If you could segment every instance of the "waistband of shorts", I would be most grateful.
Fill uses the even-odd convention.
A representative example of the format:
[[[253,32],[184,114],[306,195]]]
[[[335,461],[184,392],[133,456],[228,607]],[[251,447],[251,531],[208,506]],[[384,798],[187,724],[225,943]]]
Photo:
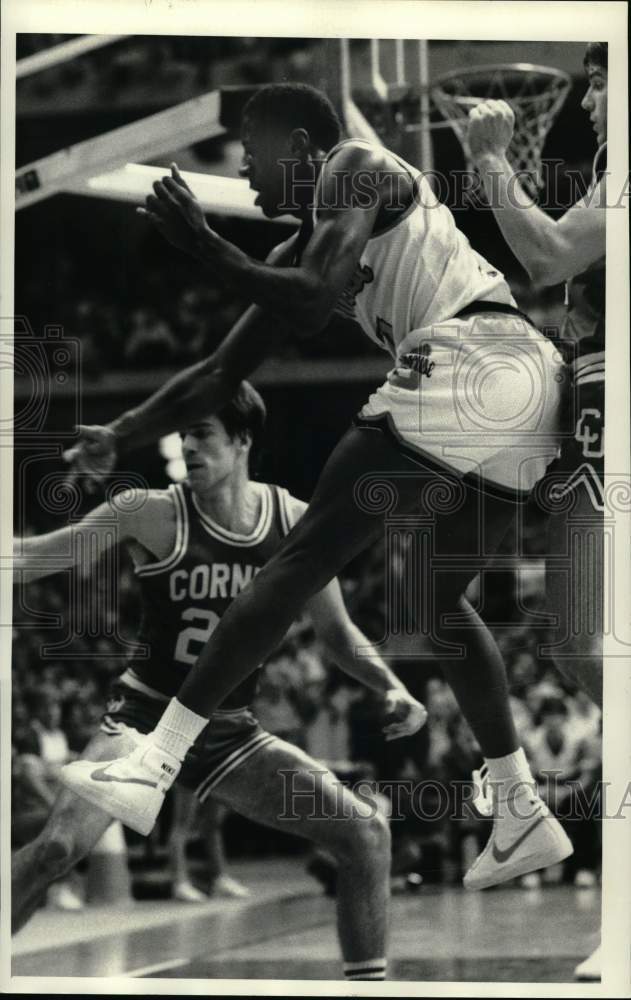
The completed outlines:
[[[510,315],[520,318],[536,329],[536,326],[531,318],[526,314],[510,304],[496,302],[488,300],[476,300],[463,307],[453,318],[466,318],[472,315],[488,313],[498,313]]]
[[[414,464],[421,465],[427,470],[444,479],[452,478],[460,481],[479,493],[486,494],[498,499],[511,501],[517,504],[526,504],[533,489],[523,489],[494,482],[473,472],[464,472],[459,470],[419,447],[405,440],[397,429],[391,415],[386,412],[370,416],[363,416],[360,411],[353,419],[353,425],[358,428],[379,431],[391,440],[397,450]]]
[[[575,386],[587,382],[600,381],[604,381],[605,377],[605,351],[599,351],[575,358],[569,365]]]
[[[147,685],[137,677],[132,668],[128,668],[121,676],[116,679],[116,683],[119,683],[165,704],[171,700],[171,696],[157,690]],[[213,713],[214,716],[226,717],[239,715],[250,708],[247,704],[231,709],[216,709]]]

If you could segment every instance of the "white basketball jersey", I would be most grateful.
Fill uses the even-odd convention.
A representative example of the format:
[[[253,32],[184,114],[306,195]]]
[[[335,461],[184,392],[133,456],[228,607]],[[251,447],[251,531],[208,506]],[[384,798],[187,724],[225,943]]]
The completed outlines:
[[[474,301],[484,299],[511,305],[515,304],[503,275],[472,248],[464,234],[458,230],[451,212],[438,201],[421,172],[394,154],[390,154],[414,180],[415,197],[411,205],[391,224],[374,232],[368,241],[351,281],[340,298],[335,312],[356,319],[368,336],[396,359],[401,344],[411,331],[451,319],[465,306]],[[340,143],[330,151],[323,165],[316,191],[316,205],[324,171],[340,148],[350,142],[371,148],[371,144],[363,140],[351,139]]]

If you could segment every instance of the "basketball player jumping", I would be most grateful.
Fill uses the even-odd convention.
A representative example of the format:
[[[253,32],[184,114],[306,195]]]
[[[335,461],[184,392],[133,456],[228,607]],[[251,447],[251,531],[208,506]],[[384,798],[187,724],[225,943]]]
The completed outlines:
[[[573,377],[573,398],[571,410],[571,433],[564,437],[559,460],[552,466],[549,474],[551,507],[550,528],[546,572],[546,606],[558,618],[560,639],[553,654],[558,669],[583,688],[602,708],[603,549],[604,471],[605,307],[607,83],[608,63],[606,43],[589,43],[583,60],[589,84],[581,105],[589,115],[598,141],[591,182],[586,194],[556,222],[535,205],[518,183],[505,154],[513,134],[514,115],[505,101],[486,101],[469,113],[468,143],[483,180],[488,199],[504,237],[536,285],[549,286],[566,281],[567,318],[562,332]],[[599,978],[599,957],[595,955],[577,971],[580,976]]]
[[[50,556],[87,572],[117,539],[131,550],[141,591],[142,617],[139,651],[114,685],[100,732],[89,743],[84,754],[90,761],[108,761],[136,746],[141,734],[151,730],[195,662],[198,653],[237,594],[277,550],[284,536],[303,515],[306,505],[281,488],[249,480],[248,458],[264,427],[265,407],[259,394],[245,381],[232,401],[215,416],[202,418],[182,434],[188,480],[167,490],[127,491],[93,510],[80,524],[38,537],[22,539],[17,546],[16,569],[30,580],[50,573]],[[185,756],[180,779],[203,802],[211,795],[239,813],[271,827],[297,833],[330,851],[338,859],[338,928],[347,977],[355,979],[384,979],[390,867],[389,832],[386,818],[339,783],[328,769],[295,747],[263,730],[249,708],[257,684],[256,673],[250,673],[223,702]],[[58,798],[43,833],[13,856],[13,929],[23,926],[47,887],[89,853],[112,820],[106,813],[64,789]],[[347,615],[337,580],[331,581],[306,607],[327,654],[347,672],[382,694],[387,738],[411,735],[425,722],[426,712],[388,668]],[[110,781],[107,767],[91,765],[97,781]],[[357,647],[363,647],[366,655],[356,658]]]
[[[80,468],[98,472],[111,466],[117,448],[142,444],[218,406],[283,336],[317,334],[335,310],[352,311],[368,336],[392,355],[393,368],[329,458],[306,514],[266,566],[227,611],[153,733],[128,756],[109,766],[107,783],[90,762],[73,762],[62,774],[67,786],[137,830],[148,832],[186,752],[225,697],[267,657],[305,602],[383,531],[383,515],[421,515],[418,523],[432,527],[423,567],[424,630],[482,750],[496,791],[494,825],[488,844],[465,877],[466,887],[480,889],[559,861],[571,854],[570,842],[538,796],[510,711],[505,666],[489,631],[464,596],[467,585],[491,557],[513,521],[516,508],[544,474],[557,451],[557,422],[563,375],[561,356],[517,309],[503,275],[472,249],[447,208],[438,202],[422,174],[391,152],[358,139],[339,142],[340,123],[327,97],[306,85],[282,84],[262,88],[248,103],[243,116],[244,175],[257,193],[256,202],[268,218],[290,211],[301,221],[300,230],[265,263],[257,262],[208,227],[201,208],[173,165],[172,175],[156,183],[143,211],[165,237],[200,261],[215,279],[247,291],[254,302],[213,356],[175,377],[144,404],[105,427],[85,428],[74,456]]]

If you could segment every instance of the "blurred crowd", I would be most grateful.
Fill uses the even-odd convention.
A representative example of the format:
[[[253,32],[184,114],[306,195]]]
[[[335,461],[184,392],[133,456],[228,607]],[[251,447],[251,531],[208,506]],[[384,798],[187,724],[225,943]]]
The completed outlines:
[[[168,252],[161,239],[143,228],[134,258],[143,260],[145,266],[121,287],[120,276],[108,265],[95,271],[81,256],[79,238],[76,250],[60,249],[50,265],[47,285],[43,287],[30,268],[22,271],[16,289],[16,313],[27,316],[33,329],[38,332],[51,323],[62,325],[65,337],[80,340],[82,373],[88,378],[97,379],[109,371],[147,371],[178,368],[195,362],[213,352],[249,304],[211,276],[197,275],[183,255]],[[368,340],[353,321],[333,316],[326,330],[313,339],[293,338],[276,348],[275,356],[286,358],[329,358],[339,356],[356,357],[382,352]],[[233,233],[234,225],[223,224],[222,233],[242,246],[241,233]],[[263,258],[268,248],[255,246],[252,251],[254,256]],[[168,282],[165,273],[164,250],[169,254]],[[276,241],[287,237],[281,232]]]
[[[28,109],[31,105],[56,107],[61,96],[66,105],[72,105],[74,97],[80,98],[82,106],[123,105],[132,101],[139,106],[173,102],[174,96],[182,100],[219,85],[264,83],[287,74],[297,76],[311,68],[313,40],[306,38],[277,38],[261,39],[233,36],[136,36],[123,38],[103,48],[86,53],[18,81],[21,108]],[[20,60],[78,37],[59,34],[18,34],[16,57]]]

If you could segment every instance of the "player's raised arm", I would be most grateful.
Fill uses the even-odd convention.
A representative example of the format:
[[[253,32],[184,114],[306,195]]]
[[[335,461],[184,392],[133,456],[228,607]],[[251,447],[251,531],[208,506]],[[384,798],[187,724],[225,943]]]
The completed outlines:
[[[139,447],[221,408],[234,394],[240,382],[256,368],[275,345],[288,336],[289,328],[282,320],[256,306],[251,306],[237,321],[228,335],[212,355],[176,374],[142,404],[127,411],[107,425],[80,426],[80,442],[65,453],[65,460],[73,464],[73,469],[97,480],[112,470],[119,451]],[[281,267],[290,253],[295,236],[274,248],[267,259],[270,267]]]
[[[26,583],[48,576],[73,566],[86,576],[104,553],[115,545],[138,536],[138,512],[143,506],[143,500],[136,491],[126,490],[114,497],[110,502],[102,503],[94,509],[80,522],[46,534],[14,539],[13,565],[14,581]]]
[[[468,142],[471,153],[479,169],[489,203],[505,239],[536,285],[553,285],[578,275],[605,255],[605,185],[604,180],[589,194],[566,212],[557,222],[539,208],[521,186],[506,156],[506,152],[513,133],[514,115],[507,102],[490,100],[477,105],[469,114]]]
[[[298,267],[280,268],[259,262],[209,228],[202,213],[193,209],[194,197],[175,168],[155,186],[154,212],[164,230],[177,231],[180,245],[184,242],[179,229],[188,225],[192,232],[188,249],[217,275],[237,287],[245,288],[254,302],[284,318],[288,324],[303,334],[315,334],[325,326],[340,295],[349,281],[373,228],[380,206],[378,186],[379,170],[383,165],[378,152],[351,144],[338,152],[335,158],[335,171],[325,171],[319,189],[317,221]],[[295,130],[296,154],[301,155],[300,142],[309,144],[309,135],[303,130]],[[360,173],[361,189],[352,182]],[[348,178],[348,183],[340,183],[340,177]]]

